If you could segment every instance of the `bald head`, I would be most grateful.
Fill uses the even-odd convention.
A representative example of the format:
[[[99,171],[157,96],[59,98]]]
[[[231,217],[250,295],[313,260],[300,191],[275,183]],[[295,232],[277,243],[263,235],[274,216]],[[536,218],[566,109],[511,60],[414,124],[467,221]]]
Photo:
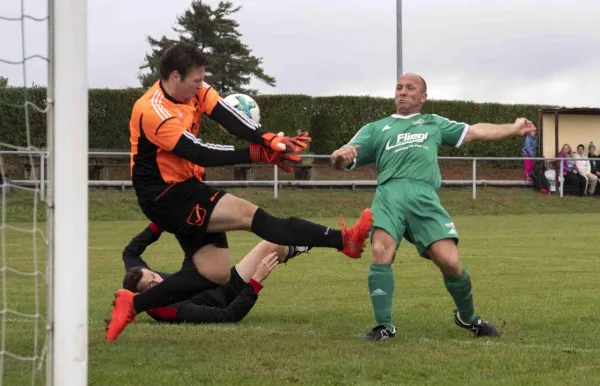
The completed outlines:
[[[427,86],[426,82],[420,75],[412,73],[405,73],[400,77],[398,81],[399,81],[403,79],[410,80],[421,85],[422,89],[422,92],[426,93],[427,91]]]
[[[397,114],[402,115],[408,115],[416,113],[420,113],[423,105],[426,101],[427,97],[427,86],[425,80],[419,75],[411,73],[406,73],[399,78],[396,86],[395,101]]]

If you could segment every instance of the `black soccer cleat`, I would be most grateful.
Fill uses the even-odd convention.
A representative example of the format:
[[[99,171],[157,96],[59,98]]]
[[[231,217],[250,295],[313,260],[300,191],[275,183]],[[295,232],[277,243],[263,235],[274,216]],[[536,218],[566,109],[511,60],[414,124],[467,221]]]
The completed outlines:
[[[485,320],[479,316],[476,316],[474,321],[471,324],[465,323],[461,320],[458,312],[456,309],[453,311],[454,315],[454,320],[455,324],[474,333],[475,337],[488,336],[499,336],[501,335],[492,324]]]
[[[313,247],[303,246],[288,246],[288,254],[283,258],[285,259],[278,261],[281,263],[287,263],[290,259],[299,255],[303,253],[308,253],[312,248]]]
[[[392,327],[392,331],[388,330],[385,326],[379,325],[374,328],[368,333],[362,336],[362,340],[374,341],[385,340],[393,338],[396,334],[396,330],[395,326]]]

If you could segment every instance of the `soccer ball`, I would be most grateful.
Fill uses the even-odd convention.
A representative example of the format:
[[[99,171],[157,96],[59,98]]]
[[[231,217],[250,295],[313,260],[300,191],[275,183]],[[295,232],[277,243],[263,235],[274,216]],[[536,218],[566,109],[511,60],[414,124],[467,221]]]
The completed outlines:
[[[258,105],[253,98],[247,95],[237,93],[239,94],[232,94],[223,99],[226,103],[235,108],[241,112],[246,116],[251,119],[258,124],[260,120],[260,110]]]

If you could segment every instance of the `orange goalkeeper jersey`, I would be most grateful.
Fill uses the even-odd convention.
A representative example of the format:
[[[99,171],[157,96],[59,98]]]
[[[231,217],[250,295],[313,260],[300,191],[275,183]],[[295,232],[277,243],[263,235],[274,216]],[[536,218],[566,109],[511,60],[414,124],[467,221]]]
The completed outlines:
[[[250,162],[249,148],[236,150],[233,146],[206,143],[197,137],[200,127],[200,121],[203,114],[216,121],[228,129],[229,133],[256,143],[263,143],[261,127],[234,108],[225,103],[214,88],[205,83],[198,90],[195,96],[187,103],[178,102],[166,93],[159,80],[134,104],[130,122],[130,141],[131,145],[130,164],[132,181],[137,193],[155,194],[167,185],[181,182],[194,178],[202,180],[205,166],[231,165]]]
[[[172,151],[182,135],[186,135],[192,140],[197,139],[202,113],[210,114],[218,101],[220,96],[214,89],[207,85],[199,90],[194,98],[187,103],[178,103],[167,95],[162,88],[158,80],[134,105],[130,123],[130,133],[131,155],[130,159],[132,178],[137,181],[146,181],[150,183],[172,183],[184,181],[193,177],[202,178],[205,169],[195,165],[191,162],[175,155]]]

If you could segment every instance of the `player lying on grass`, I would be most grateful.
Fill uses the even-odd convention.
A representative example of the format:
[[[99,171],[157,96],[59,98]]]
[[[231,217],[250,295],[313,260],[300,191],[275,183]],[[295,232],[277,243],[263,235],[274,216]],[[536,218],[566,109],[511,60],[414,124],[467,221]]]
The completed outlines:
[[[227,283],[230,279],[230,260],[226,232],[237,230],[252,232],[262,239],[281,245],[299,245],[334,248],[352,258],[359,258],[372,225],[371,210],[366,208],[354,226],[346,227],[342,220],[341,229],[334,229],[295,217],[278,218],[250,202],[203,182],[204,167],[255,162],[275,164],[287,171],[293,170],[286,162],[300,162],[299,156],[286,154],[303,151],[311,140],[306,134],[294,137],[282,136],[264,130],[262,126],[224,102],[216,90],[204,82],[207,60],[196,47],[178,43],[169,49],[161,59],[159,67],[160,79],[135,102],[130,120],[131,164],[132,182],[140,208],[147,218],[165,231],[174,234],[186,256],[194,263],[196,270],[180,270],[150,289],[138,294],[122,289],[117,291],[105,337],[107,341],[116,340],[125,327],[141,312],[168,305]],[[249,147],[236,149],[232,146],[206,143],[197,137],[203,115],[224,126],[230,134],[250,142]]]
[[[262,241],[236,265],[230,269],[231,279],[227,284],[208,291],[201,292],[183,301],[167,306],[149,310],[145,312],[154,319],[161,322],[182,323],[216,323],[239,322],[248,314],[257,301],[259,292],[263,288],[262,284],[279,263],[285,263],[290,259],[311,249],[306,247],[295,247],[279,246],[266,241]],[[123,257],[126,273],[123,280],[123,287],[135,293],[143,292],[162,282],[172,274],[152,270],[143,259],[142,255],[148,246],[160,238],[162,230],[154,224],[150,224],[146,229],[132,239],[123,252]],[[185,259],[181,269],[196,269],[190,259]]]
[[[464,123],[455,122],[434,114],[422,114],[422,108],[427,98],[427,86],[422,77],[414,74],[405,74],[398,79],[395,94],[396,114],[366,125],[345,145],[332,154],[332,165],[337,169],[350,169],[375,162],[378,173],[378,184],[371,208],[374,220],[372,238],[372,262],[368,276],[368,286],[377,326],[363,337],[368,340],[381,340],[395,337],[396,329],[392,321],[392,309],[395,281],[392,264],[402,238],[413,244],[422,257],[432,260],[441,271],[445,287],[455,301],[454,320],[457,325],[472,332],[477,336],[495,336],[500,335],[493,326],[475,313],[469,272],[460,264],[457,246],[459,236],[454,223],[440,202],[437,192],[441,184],[441,177],[437,159],[439,146],[444,145],[458,148],[462,144],[473,141],[497,141],[536,132],[532,122],[524,118],[518,118],[514,123],[500,125],[481,123],[470,126]]]

